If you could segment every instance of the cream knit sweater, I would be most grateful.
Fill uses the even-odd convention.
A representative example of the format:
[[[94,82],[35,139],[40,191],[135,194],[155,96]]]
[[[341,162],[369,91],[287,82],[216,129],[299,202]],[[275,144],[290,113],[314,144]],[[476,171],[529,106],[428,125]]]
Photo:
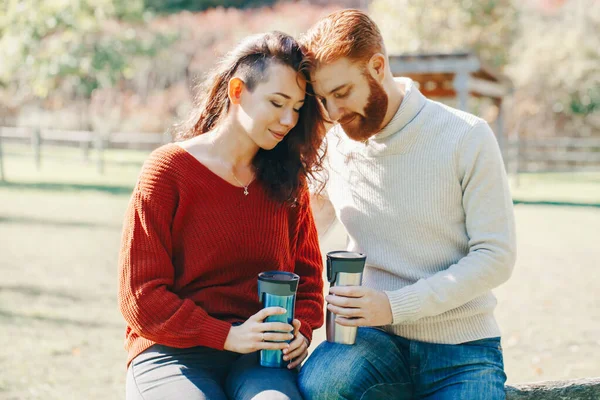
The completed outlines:
[[[502,158],[494,135],[486,122],[479,118],[425,98],[409,79],[401,78],[407,91],[397,113],[384,129],[365,143],[354,142],[346,137],[338,124],[327,135],[327,168],[329,176],[326,192],[348,234],[348,250],[364,252],[368,258],[363,280],[365,286],[385,291],[389,298],[393,315],[393,324],[382,328],[389,332],[411,339],[437,343],[454,344],[501,335],[493,314],[497,301],[490,291],[508,279],[513,269],[516,251],[513,207]]]

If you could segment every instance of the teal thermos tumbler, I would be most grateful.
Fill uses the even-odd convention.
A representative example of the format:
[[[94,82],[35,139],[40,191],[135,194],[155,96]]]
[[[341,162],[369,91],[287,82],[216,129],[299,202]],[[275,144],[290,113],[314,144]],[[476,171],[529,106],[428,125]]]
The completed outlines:
[[[258,279],[258,291],[259,299],[262,304],[263,308],[270,307],[281,307],[286,310],[286,314],[279,314],[270,316],[265,319],[265,322],[283,322],[291,325],[294,318],[294,314],[296,293],[300,277],[296,274],[282,271],[267,271],[259,274]],[[280,368],[286,367],[289,361],[283,361],[283,354],[281,350],[260,350],[260,366]]]

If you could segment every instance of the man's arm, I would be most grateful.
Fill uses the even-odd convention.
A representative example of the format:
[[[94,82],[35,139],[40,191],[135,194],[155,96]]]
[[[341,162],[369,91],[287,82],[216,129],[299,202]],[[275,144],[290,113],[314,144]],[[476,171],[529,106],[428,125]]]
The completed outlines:
[[[516,239],[513,206],[504,165],[496,139],[487,123],[481,122],[474,126],[463,140],[458,155],[457,172],[463,191],[463,208],[465,215],[465,226],[469,241],[469,253],[456,263],[426,279],[421,279],[415,283],[395,291],[386,291],[390,301],[394,324],[413,321],[426,317],[438,315],[463,305],[505,282],[511,276],[516,256]]]
[[[467,255],[446,269],[398,290],[384,292],[361,286],[333,287],[326,298],[329,310],[337,314],[336,322],[349,326],[377,326],[391,324],[399,324],[437,315],[458,307],[486,293],[508,279],[512,272],[516,255],[515,227],[512,202],[502,159],[494,134],[486,123],[478,123],[465,137],[458,155],[457,172],[463,191],[463,207],[466,219],[465,226],[469,241],[469,251]]]

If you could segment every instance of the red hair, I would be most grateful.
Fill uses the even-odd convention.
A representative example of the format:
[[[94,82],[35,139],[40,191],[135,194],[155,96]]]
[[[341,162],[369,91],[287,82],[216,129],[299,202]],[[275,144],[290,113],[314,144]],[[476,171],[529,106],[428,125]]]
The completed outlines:
[[[368,61],[376,53],[386,54],[382,36],[374,21],[363,12],[355,9],[344,9],[330,14],[320,20],[303,35],[301,43],[306,54],[310,57],[311,61],[317,64],[324,63],[329,63],[345,57],[355,61]]]

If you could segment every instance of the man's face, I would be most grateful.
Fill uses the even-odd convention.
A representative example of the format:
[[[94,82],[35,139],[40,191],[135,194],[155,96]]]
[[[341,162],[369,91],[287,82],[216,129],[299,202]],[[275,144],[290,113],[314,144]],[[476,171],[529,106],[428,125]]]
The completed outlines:
[[[331,119],[340,123],[346,134],[352,139],[358,141],[364,141],[375,134],[380,130],[387,111],[388,97],[384,89],[373,77],[365,65],[364,71],[358,64],[346,58],[342,58],[331,63],[319,65],[314,73],[315,91],[328,113]]]

